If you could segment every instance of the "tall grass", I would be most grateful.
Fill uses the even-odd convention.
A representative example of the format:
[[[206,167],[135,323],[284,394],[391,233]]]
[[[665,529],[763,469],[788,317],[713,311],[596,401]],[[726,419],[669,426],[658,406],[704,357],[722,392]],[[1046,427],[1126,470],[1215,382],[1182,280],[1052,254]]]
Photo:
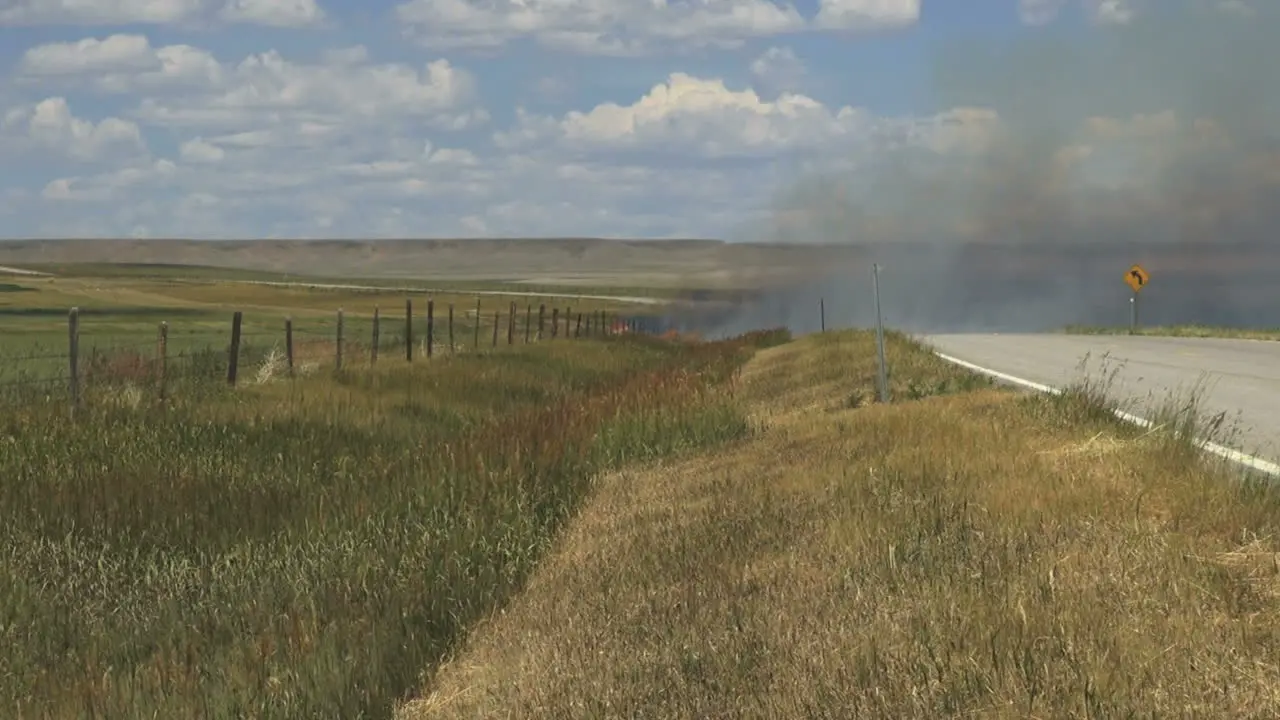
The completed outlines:
[[[1236,481],[1178,450],[1215,426],[1190,421],[1192,400],[1177,402],[1174,422],[1147,412],[1164,429],[1142,429],[1115,420],[1108,362],[1060,395],[1027,395],[986,388],[920,345],[890,335],[893,404],[844,403],[844,397],[873,397],[877,353],[872,332],[814,335],[759,354],[744,370],[739,394],[763,429],[752,441],[639,470],[609,474],[515,603],[469,639],[467,649],[425,683],[423,697],[402,709],[401,720],[436,718],[686,717],[691,718],[1275,718],[1280,707],[1280,484]],[[905,399],[912,387],[939,390],[917,402]]]
[[[1229,422],[1226,412],[1210,413],[1204,409],[1204,399],[1208,389],[1208,374],[1202,373],[1190,387],[1174,388],[1161,398],[1149,393],[1146,398],[1126,397],[1117,384],[1124,364],[1114,364],[1108,353],[1099,357],[1097,374],[1090,373],[1091,354],[1086,354],[1079,363],[1077,379],[1050,396],[1030,396],[1029,404],[1055,411],[1042,418],[1049,422],[1071,426],[1108,426],[1122,418],[1138,423],[1137,429],[1129,428],[1129,434],[1147,436],[1158,442],[1164,454],[1189,463],[1200,462],[1203,448],[1210,443],[1228,446],[1236,444],[1241,434],[1239,416]]]
[[[0,667],[0,704],[11,717],[371,718],[389,716],[392,706],[453,646],[469,623],[499,607],[517,588],[602,469],[740,437],[748,425],[725,388],[753,347],[775,339],[765,335],[699,346],[639,339],[530,346],[503,352],[278,380],[272,370],[247,369],[264,380],[229,390],[211,382],[205,393],[178,393],[167,403],[90,402],[73,420],[57,402],[20,404],[0,419]]]

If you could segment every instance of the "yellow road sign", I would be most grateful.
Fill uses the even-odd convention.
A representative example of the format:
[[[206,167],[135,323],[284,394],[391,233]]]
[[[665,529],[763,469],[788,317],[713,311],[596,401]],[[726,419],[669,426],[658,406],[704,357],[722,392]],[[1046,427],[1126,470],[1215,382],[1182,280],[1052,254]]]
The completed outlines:
[[[1135,264],[1126,273],[1124,279],[1125,283],[1136,293],[1148,284],[1150,277],[1146,270],[1139,265]]]

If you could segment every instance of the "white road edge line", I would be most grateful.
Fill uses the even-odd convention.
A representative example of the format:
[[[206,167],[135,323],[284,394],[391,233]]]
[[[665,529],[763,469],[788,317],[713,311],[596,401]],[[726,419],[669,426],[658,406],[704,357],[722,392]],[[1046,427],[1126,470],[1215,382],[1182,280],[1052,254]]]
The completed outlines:
[[[1269,475],[1280,477],[1280,465],[1209,441],[1201,440],[1196,443],[1203,449],[1222,458]],[[1038,383],[974,364],[934,350],[935,355],[943,360],[995,378],[1041,392],[1057,395],[1062,393],[1061,389]],[[1120,419],[1143,428],[1150,428],[1153,424],[1150,420],[1119,410],[1112,411]]]

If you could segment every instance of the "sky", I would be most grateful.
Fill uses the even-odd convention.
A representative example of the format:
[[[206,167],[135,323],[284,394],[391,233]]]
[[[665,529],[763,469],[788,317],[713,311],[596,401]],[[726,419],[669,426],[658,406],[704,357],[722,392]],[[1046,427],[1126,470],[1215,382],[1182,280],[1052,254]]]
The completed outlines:
[[[940,157],[981,151],[999,123],[1001,109],[939,86],[945,48],[1005,43],[1049,33],[1081,41],[1142,20],[1151,0],[774,0],[0,0],[0,237],[189,237],[194,238],[567,236],[740,238],[777,211],[777,197],[823,168],[870,168],[881,151],[905,144]],[[1087,133],[1153,125],[1149,112],[1081,126]]]

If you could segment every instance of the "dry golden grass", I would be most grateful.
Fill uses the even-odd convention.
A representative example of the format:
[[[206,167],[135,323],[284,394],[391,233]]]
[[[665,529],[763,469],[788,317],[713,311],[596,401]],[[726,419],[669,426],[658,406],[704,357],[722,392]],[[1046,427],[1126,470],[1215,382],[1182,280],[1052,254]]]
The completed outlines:
[[[1251,328],[1219,327],[1194,325],[1146,326],[1136,328],[1134,334],[1142,336],[1199,338],[1223,338],[1273,341],[1280,340],[1280,329],[1272,328]],[[1063,330],[1068,334],[1099,335],[1118,335],[1129,334],[1129,327],[1085,326],[1069,326]]]
[[[600,478],[593,498],[513,605],[481,626],[399,714],[402,718],[721,717],[943,718],[1276,717],[1280,709],[1280,564],[1275,543],[1280,523],[1276,494],[1170,452],[1169,439],[1110,422],[1072,401],[983,388],[939,397],[938,390],[965,389],[961,375],[899,337],[892,338],[895,404],[864,404],[873,387],[871,342],[867,335],[833,334],[762,351],[743,373],[740,392],[756,413],[756,436],[713,454]]]

